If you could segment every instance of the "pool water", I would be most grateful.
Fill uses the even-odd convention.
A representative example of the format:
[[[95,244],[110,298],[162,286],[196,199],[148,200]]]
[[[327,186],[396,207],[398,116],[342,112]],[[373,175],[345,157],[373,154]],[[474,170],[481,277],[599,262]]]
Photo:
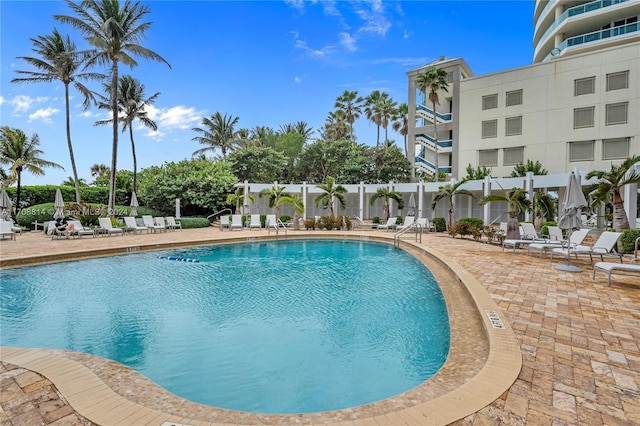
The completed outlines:
[[[445,361],[449,350],[449,327],[446,306],[440,290],[430,271],[412,255],[385,244],[349,241],[317,241],[307,240],[232,244],[120,256],[4,270],[0,284],[0,343],[5,346],[66,349],[105,357],[130,366],[173,393],[193,401],[228,409],[267,413],[303,413],[341,409],[381,400],[411,389],[435,374]],[[198,263],[162,259],[158,256],[198,259]]]

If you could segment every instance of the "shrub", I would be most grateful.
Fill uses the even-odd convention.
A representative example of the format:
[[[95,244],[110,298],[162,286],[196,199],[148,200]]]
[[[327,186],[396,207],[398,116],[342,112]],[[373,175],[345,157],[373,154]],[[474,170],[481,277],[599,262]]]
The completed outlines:
[[[175,220],[182,225],[182,229],[203,228],[211,226],[209,220],[203,217],[195,217],[191,218],[180,218]]]
[[[375,224],[380,224],[380,218],[377,216],[376,216],[372,218],[372,223]]]
[[[346,225],[346,230],[351,230],[353,225],[352,226],[351,218],[348,216],[343,216],[345,227]]]
[[[472,234],[472,230],[471,232],[472,226],[467,222],[463,221],[459,221],[458,223],[450,227],[448,231],[448,234],[455,238],[456,235],[460,235],[462,237]]]
[[[433,219],[433,225],[435,226],[436,232],[442,232],[446,231],[446,220],[442,217],[437,217]]]
[[[403,220],[402,216],[396,216],[396,225],[401,225],[403,224]]]
[[[318,225],[319,230],[320,229],[332,230],[334,226],[334,221],[332,217],[326,216],[321,216]]]
[[[280,219],[283,223],[286,223],[291,222],[291,216],[287,215],[282,215],[281,214]]]
[[[310,230],[315,230],[316,223],[315,218],[308,218],[304,220],[304,225],[306,230],[312,229]]]
[[[633,253],[635,246],[635,240],[640,237],[640,229],[628,229],[622,231],[622,235],[620,241],[619,247],[621,248],[622,253]]]
[[[471,226],[470,231],[471,234],[475,241],[480,241],[482,237],[483,233],[483,228],[478,226]]]
[[[551,221],[547,221],[549,222],[543,222],[541,225],[541,229],[540,231],[541,235],[546,236],[548,236],[549,235],[548,226],[557,226],[557,222]]]
[[[470,217],[464,217],[466,218],[461,218],[458,222],[468,223],[471,227],[477,227],[481,229],[483,225],[483,220],[478,218]]]

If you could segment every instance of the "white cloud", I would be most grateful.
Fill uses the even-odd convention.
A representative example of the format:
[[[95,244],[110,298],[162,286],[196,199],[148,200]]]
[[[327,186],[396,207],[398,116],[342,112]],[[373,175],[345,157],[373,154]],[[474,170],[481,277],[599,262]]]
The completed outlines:
[[[4,104],[5,102],[5,98],[1,96],[0,97],[0,105]]]
[[[59,112],[59,109],[49,107],[45,109],[39,109],[33,113],[28,116],[29,120],[30,121],[37,120],[41,120],[47,123],[51,123],[51,116]]]
[[[374,59],[370,61],[373,64],[379,65],[382,64],[388,64],[390,63],[402,65],[404,67],[414,66],[418,66],[423,65],[429,62],[429,59],[425,57],[408,57],[404,58],[400,57],[392,57],[388,58],[384,58]]]
[[[356,40],[348,33],[346,32],[342,32],[337,35],[340,37],[340,44],[346,49],[353,52],[357,50],[356,47]]]
[[[83,111],[77,115],[80,117],[87,118],[96,117],[100,115],[89,110],[85,110],[87,111]]]
[[[295,77],[294,78],[294,82],[296,83],[300,83],[302,82],[302,78],[297,76]]]
[[[148,132],[144,135],[146,136],[157,140],[162,139],[165,135],[165,133],[159,130],[153,131],[152,129],[148,129]]]
[[[14,112],[24,112],[28,111],[33,103],[35,103],[35,99],[28,96],[22,95],[16,95],[10,102],[14,109]]]
[[[359,30],[360,32],[371,33],[384,37],[390,28],[391,24],[385,14],[385,9],[383,3],[379,0],[376,0],[364,3],[367,7],[360,7],[360,3],[356,8],[355,13],[365,22]]]
[[[335,51],[335,47],[331,45],[325,46],[319,49],[315,49],[308,46],[308,44],[304,41],[296,38],[295,43],[295,47],[302,50],[308,54],[312,56],[321,57],[327,56]]]
[[[193,125],[199,122],[204,114],[204,111],[198,111],[193,107],[188,107],[180,105],[168,108],[157,108],[149,104],[146,108],[150,119],[155,121],[159,128],[175,128],[183,130],[189,129],[193,127]]]
[[[404,29],[403,38],[405,39],[407,39],[414,33],[412,32],[405,30]]]

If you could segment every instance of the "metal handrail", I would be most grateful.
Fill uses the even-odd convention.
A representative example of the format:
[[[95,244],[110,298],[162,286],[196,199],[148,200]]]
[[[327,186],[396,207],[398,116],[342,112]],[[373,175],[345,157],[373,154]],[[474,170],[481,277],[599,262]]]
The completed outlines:
[[[400,237],[406,233],[410,230],[415,230],[415,237],[416,241],[422,242],[422,238],[423,228],[418,222],[414,222],[404,227],[399,231],[394,234],[394,246],[398,249],[400,242]]]
[[[230,208],[226,208],[212,214],[208,216],[207,215],[207,220],[210,220],[211,218],[216,216],[227,211],[230,213],[232,213],[232,211]]]
[[[279,228],[282,227],[285,231],[285,239],[289,238],[288,237],[288,229],[283,222],[279,219],[277,219],[275,227],[274,225],[268,224],[267,227],[268,231],[268,235],[270,235],[270,232],[272,225],[276,233],[276,237],[278,237],[279,233]]]

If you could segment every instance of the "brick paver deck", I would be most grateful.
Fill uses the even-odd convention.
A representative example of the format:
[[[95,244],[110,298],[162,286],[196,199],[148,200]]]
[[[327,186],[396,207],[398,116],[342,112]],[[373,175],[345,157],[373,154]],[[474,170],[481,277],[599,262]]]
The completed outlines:
[[[498,246],[453,238],[442,234],[430,234],[424,236],[422,246],[434,248],[459,263],[484,286],[498,305],[518,336],[523,358],[523,366],[518,379],[501,397],[488,406],[455,423],[461,425],[640,425],[640,277],[613,275],[611,287],[607,287],[604,274],[597,275],[594,282],[591,277],[592,268],[588,258],[571,261],[583,269],[583,273],[571,273],[555,270],[548,257],[527,256],[525,250],[503,252]],[[85,425],[92,424],[73,411],[49,380],[29,371],[4,364],[0,368],[0,425]],[[134,242],[131,236],[61,241],[52,241],[34,233],[27,233],[12,241],[0,241],[0,262],[25,256],[86,251],[96,247],[116,247]],[[192,241],[200,239],[203,231],[187,230],[155,236],[146,236],[134,238],[161,238],[165,241]],[[224,233],[212,230],[218,237],[245,236],[250,232]],[[377,425],[405,424],[396,418],[386,423],[378,418]]]

